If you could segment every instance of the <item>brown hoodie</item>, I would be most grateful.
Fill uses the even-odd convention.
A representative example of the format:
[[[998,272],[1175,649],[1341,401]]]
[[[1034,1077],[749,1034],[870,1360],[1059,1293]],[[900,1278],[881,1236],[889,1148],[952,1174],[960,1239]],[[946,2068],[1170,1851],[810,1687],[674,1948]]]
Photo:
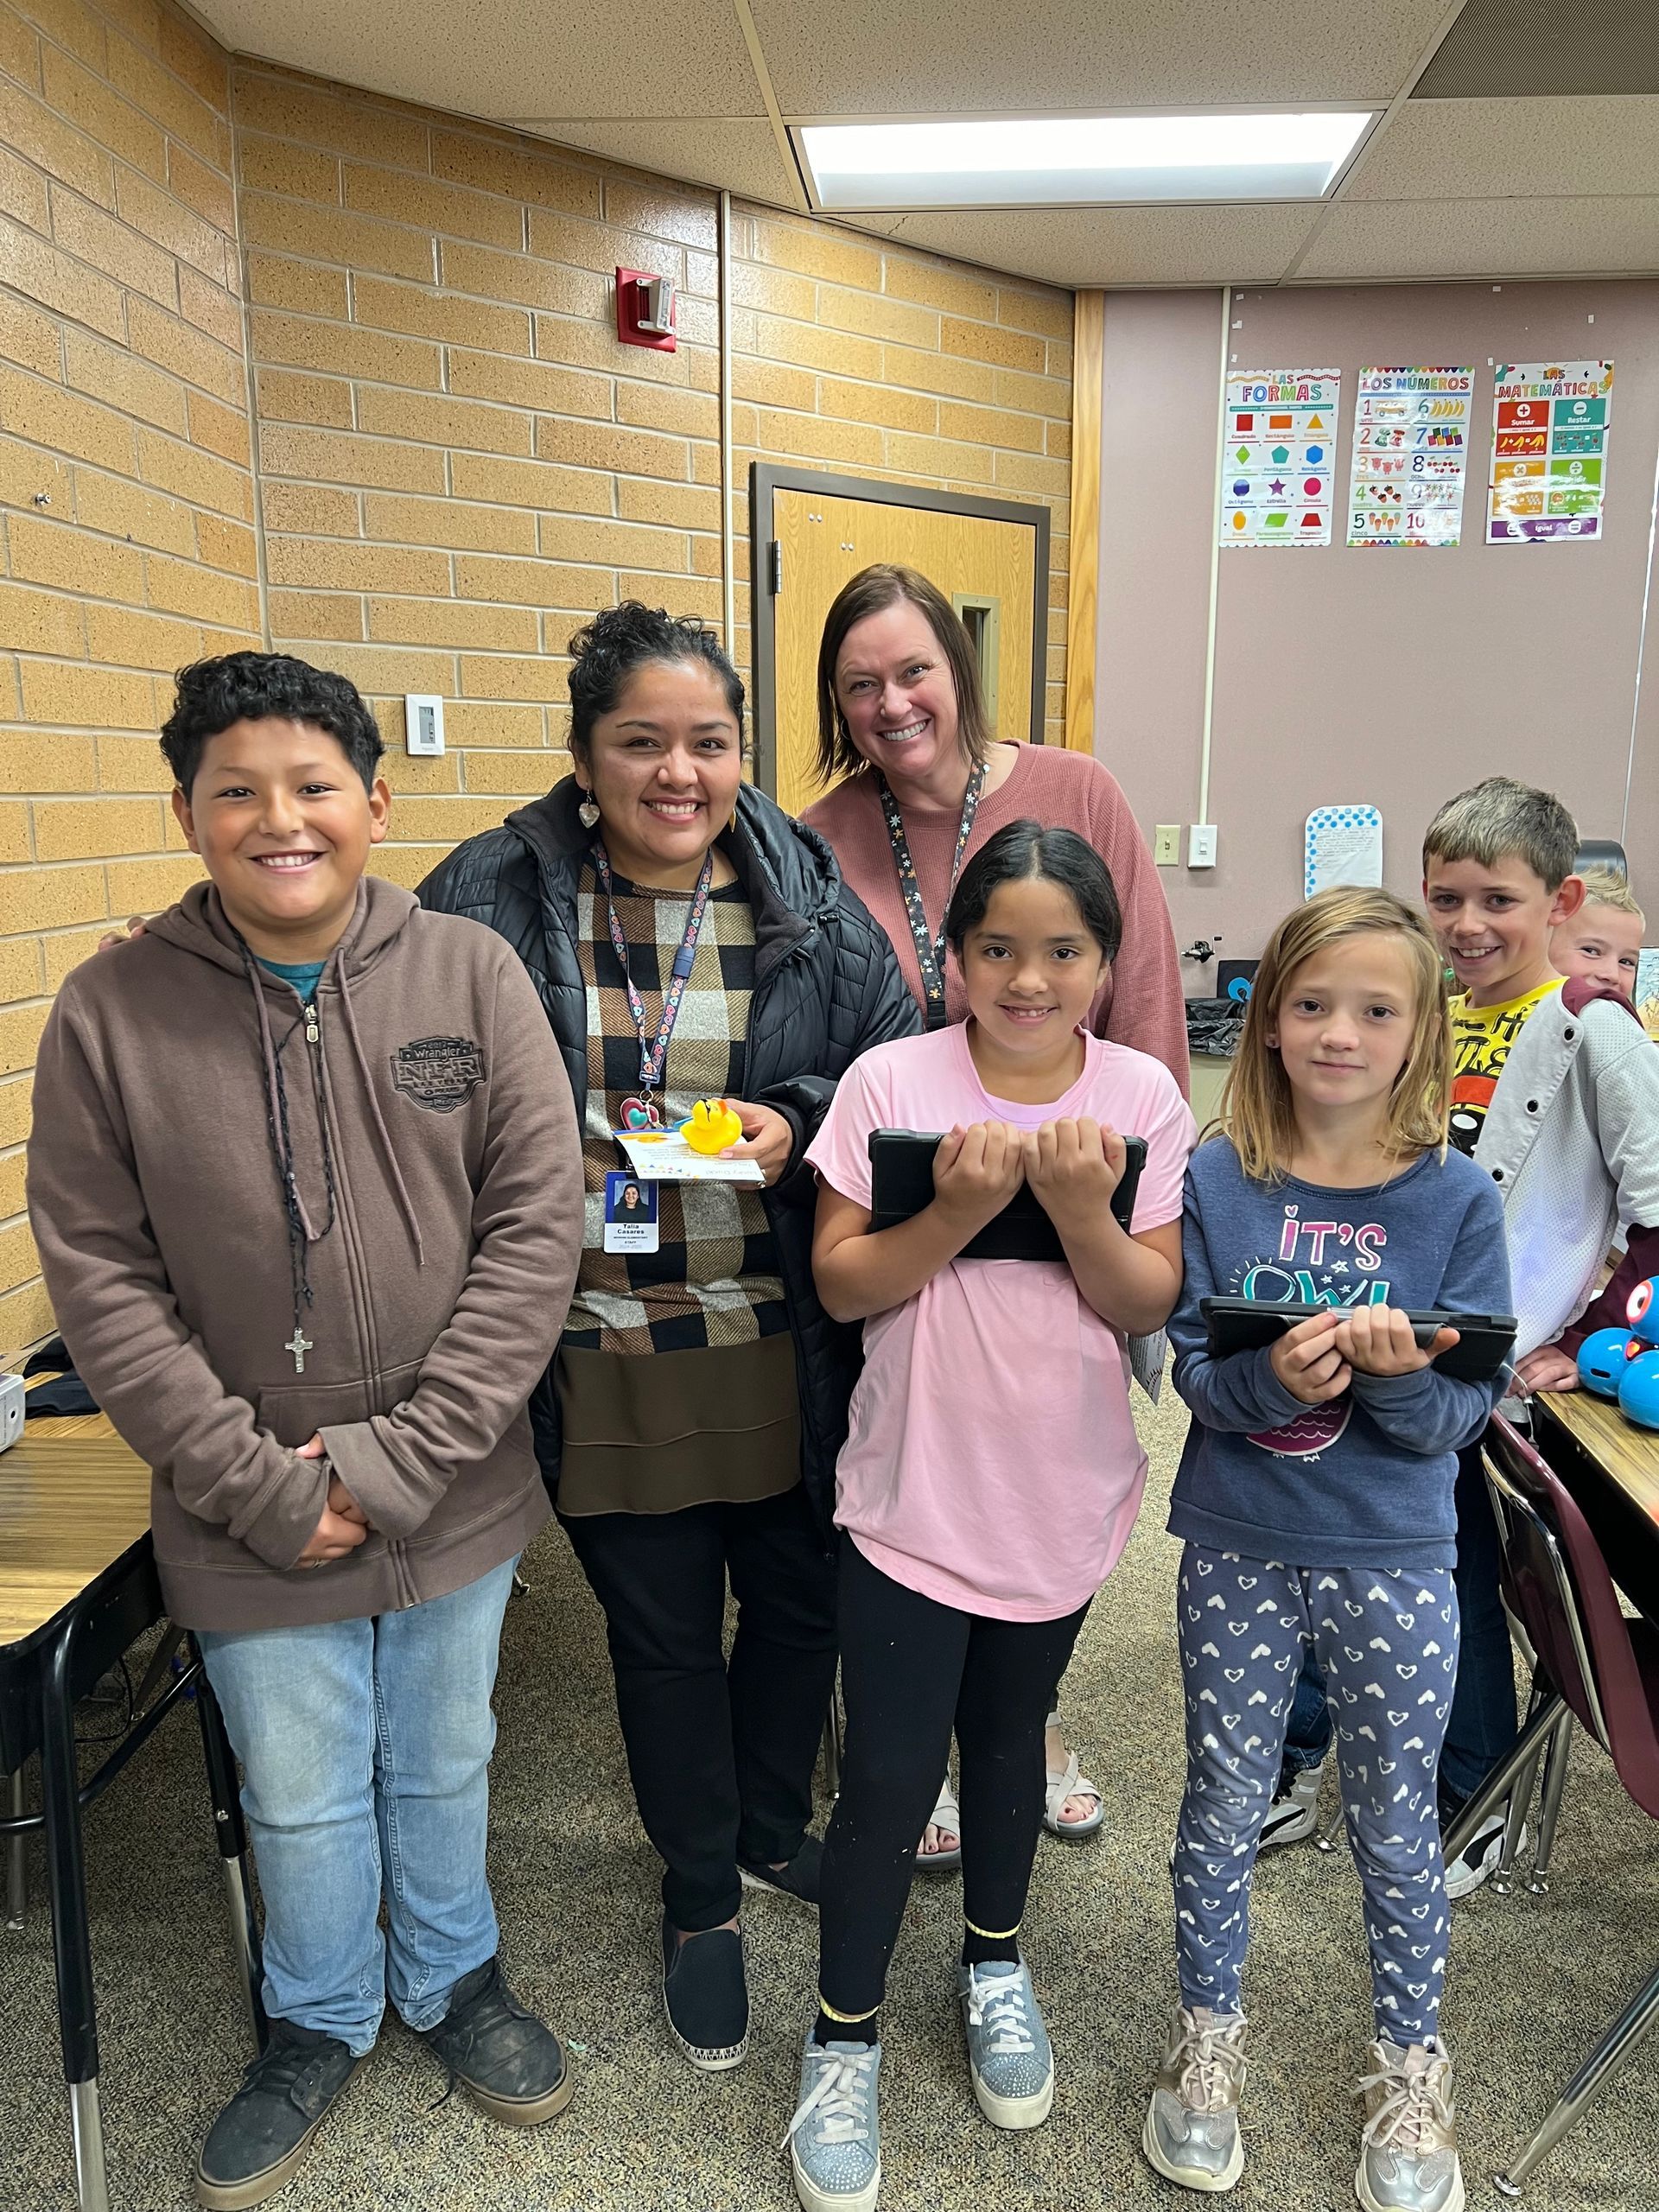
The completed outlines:
[[[511,948],[482,925],[423,911],[402,887],[365,878],[353,922],[324,969],[310,1022],[291,985],[251,965],[211,885],[198,885],[136,940],[88,961],[65,980],[40,1047],[29,1177],[30,1210],[57,1320],[79,1371],[122,1434],[151,1465],[156,1556],[170,1616],[183,1627],[252,1629],[370,1617],[460,1589],[522,1549],[548,1514],[524,1406],[561,1335],[581,1249],[584,1179],[569,1084],[533,986]],[[367,1513],[370,1537],[346,1559],[311,1570],[295,1567],[324,1509],[330,1465]],[[277,1160],[284,1117],[311,1299],[301,1310],[303,1372],[292,1353],[296,1256]],[[302,1459],[296,1450],[321,1430],[328,1460]]]

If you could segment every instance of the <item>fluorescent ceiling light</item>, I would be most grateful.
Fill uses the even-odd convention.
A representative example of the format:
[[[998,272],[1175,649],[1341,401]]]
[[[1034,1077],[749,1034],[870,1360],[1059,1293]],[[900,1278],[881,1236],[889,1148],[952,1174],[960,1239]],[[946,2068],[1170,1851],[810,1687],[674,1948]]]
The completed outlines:
[[[828,210],[1177,201],[1319,200],[1328,190],[1375,117],[1367,111],[1060,117],[799,126],[797,133],[821,206]]]

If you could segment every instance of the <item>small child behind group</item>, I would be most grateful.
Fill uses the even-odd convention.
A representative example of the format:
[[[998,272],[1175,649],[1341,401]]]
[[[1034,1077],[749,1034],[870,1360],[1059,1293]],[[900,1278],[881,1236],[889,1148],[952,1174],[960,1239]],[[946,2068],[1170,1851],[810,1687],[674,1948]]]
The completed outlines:
[[[1634,1002],[1639,956],[1645,928],[1645,917],[1625,876],[1609,867],[1595,865],[1579,872],[1584,888],[1583,900],[1576,913],[1551,930],[1548,957],[1554,969],[1564,978],[1588,980],[1615,989]]]
[[[971,2090],[995,2126],[1029,2129],[1047,2116],[1053,2094],[1053,2058],[1018,1940],[1045,1801],[1044,1718],[1093,1597],[1120,1555],[1136,1516],[1147,1465],[1128,1413],[1127,1337],[1161,1327],[1179,1287],[1180,1185],[1194,1126],[1169,1071],[1151,1057],[1091,1035],[1084,1026],[1122,938],[1120,912],[1107,868],[1081,836],[1024,819],[1001,830],[969,864],[949,906],[945,933],[966,986],[969,1020],[868,1051],[846,1073],[809,1156],[821,1178],[813,1263],[822,1304],[840,1320],[863,1319],[866,1357],[838,1469],[841,1653],[848,1730],[842,1789],[822,1859],[819,2007],[804,2052],[799,2105],[788,2133],[797,2193],[807,2212],[869,2212],[880,2189],[880,2005],[916,1861],[915,1845],[956,1732],[963,1812],[963,1941],[950,1985],[963,2015]],[[869,1135],[879,1128],[948,1131],[935,1156],[933,1201],[906,1223],[873,1231]],[[1058,1230],[1065,1259],[1001,1261],[961,1256],[1025,1183]],[[1111,1211],[1126,1154],[1119,1130],[1141,1135],[1148,1150],[1128,1233]]]
[[[1252,1868],[1277,1779],[1296,1678],[1310,1649],[1321,1667],[1335,1719],[1347,1831],[1362,1878],[1375,2027],[1356,2192],[1367,2211],[1457,2212],[1465,2201],[1456,2152],[1449,2063],[1437,2024],[1449,1937],[1434,1779],[1458,1664],[1456,1453],[1484,1429],[1498,1386],[1450,1378],[1433,1364],[1458,1339],[1450,1330],[1419,1348],[1406,1309],[1505,1312],[1510,1298],[1501,1200],[1490,1178],[1446,1144],[1449,1037],[1440,951],[1421,916],[1382,890],[1341,887],[1319,894],[1278,925],[1262,959],[1216,1137],[1194,1154],[1186,1179],[1183,1295],[1170,1325],[1175,1386],[1194,1415],[1175,1484],[1168,1527],[1185,1542],[1179,1572],[1178,1628],[1187,1715],[1187,1779],[1173,1859],[1179,2002],[1142,2134],[1147,2159],[1167,2179],[1200,2192],[1230,2190],[1244,2164],[1237,2117],[1248,2037],[1241,1996]],[[1326,1306],[1262,1351],[1212,1357],[1199,1300],[1217,1294]]]

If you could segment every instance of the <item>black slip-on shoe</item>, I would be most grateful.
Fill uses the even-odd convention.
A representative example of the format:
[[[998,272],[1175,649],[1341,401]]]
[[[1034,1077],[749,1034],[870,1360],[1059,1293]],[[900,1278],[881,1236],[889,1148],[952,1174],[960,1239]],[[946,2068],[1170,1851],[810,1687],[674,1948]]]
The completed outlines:
[[[420,2032],[421,2037],[488,2114],[508,2124],[532,2127],[553,2117],[569,2101],[574,2087],[558,2037],[516,1998],[502,1975],[495,1958],[461,1978],[453,1991],[448,2012],[437,2025]]]
[[[737,1929],[722,1928],[692,1935],[682,1944],[665,1915],[661,1926],[664,2004],[669,2027],[685,2057],[699,2070],[715,2072],[734,2069],[747,2055],[749,2018],[741,1936]]]
[[[740,1880],[744,1887],[774,1891],[816,1910],[819,1902],[823,1844],[820,1838],[808,1834],[793,1858],[779,1870],[765,1862],[739,1859]]]
[[[214,2120],[200,2155],[195,2177],[196,2201],[209,2212],[243,2212],[262,2202],[295,2177],[308,2155],[314,2138],[364,2060],[355,2059],[343,2041],[280,2018],[272,2018],[267,2048],[246,2069],[241,2086]]]

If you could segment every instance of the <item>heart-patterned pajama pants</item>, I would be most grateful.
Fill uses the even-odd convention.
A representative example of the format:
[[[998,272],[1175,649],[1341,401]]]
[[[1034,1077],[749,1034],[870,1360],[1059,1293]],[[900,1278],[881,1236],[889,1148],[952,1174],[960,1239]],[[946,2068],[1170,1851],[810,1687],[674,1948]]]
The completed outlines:
[[[1252,1875],[1260,1832],[1279,1779],[1282,1745],[1305,1647],[1311,1646],[1323,1671],[1332,1708],[1347,1831],[1362,1881],[1376,2032],[1402,2046],[1435,2037],[1449,1937],[1435,1777],[1456,1677],[1459,1614],[1452,1571],[1295,1567],[1186,1543],[1178,1580],[1179,1636],[1186,1712],[1187,1777],[1173,1861],[1179,1978],[1183,2005],[1238,2012]]]

